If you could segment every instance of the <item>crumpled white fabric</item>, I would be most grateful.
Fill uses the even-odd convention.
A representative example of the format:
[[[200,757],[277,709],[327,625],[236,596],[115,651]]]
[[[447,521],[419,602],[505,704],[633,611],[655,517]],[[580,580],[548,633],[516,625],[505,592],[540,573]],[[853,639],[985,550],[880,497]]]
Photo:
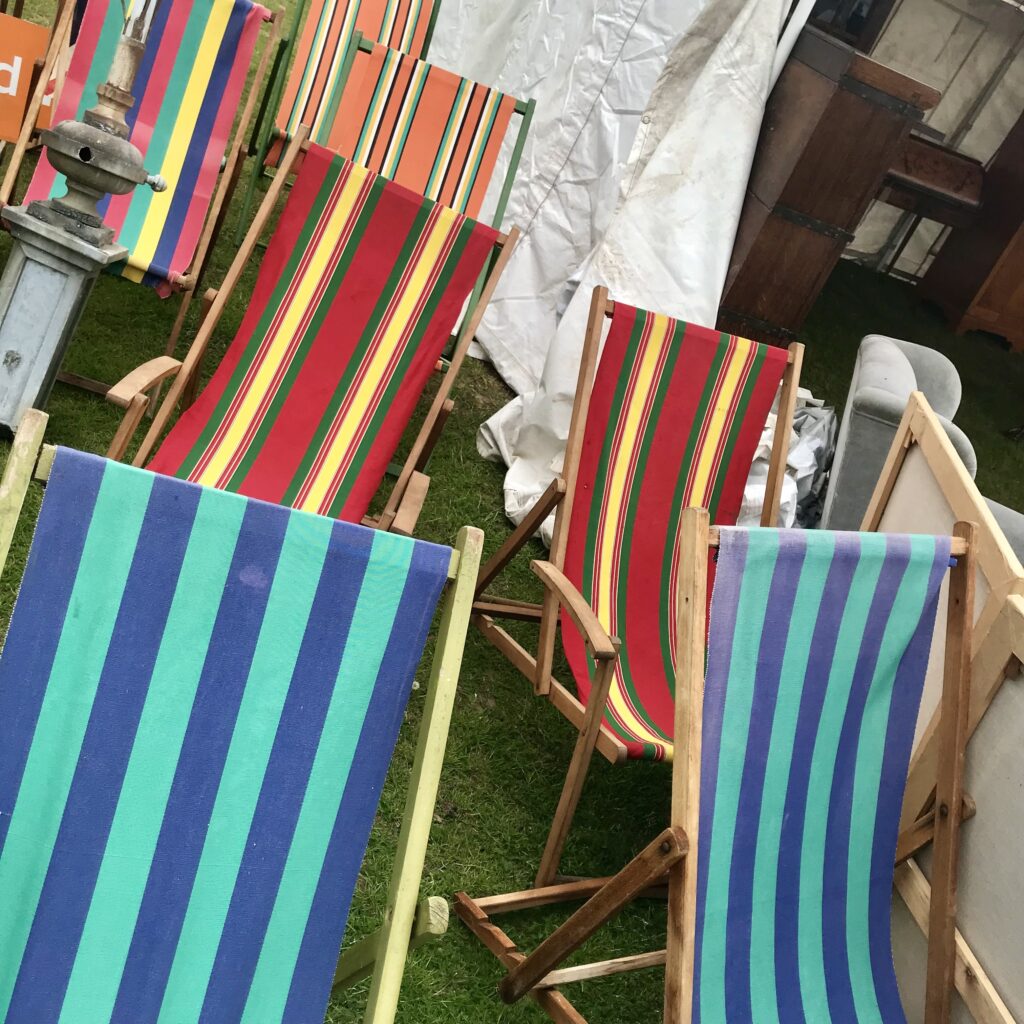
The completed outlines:
[[[477,447],[485,457],[502,459],[509,467],[505,482],[506,513],[517,523],[561,468],[591,290],[597,283],[609,286],[613,298],[703,324],[714,324],[777,53],[778,35],[790,6],[788,0],[715,0],[695,13],[687,32],[673,48],[651,96],[622,178],[622,198],[602,237],[576,274],[563,275],[560,289],[542,274],[537,254],[547,249],[550,232],[542,219],[530,222],[521,255],[514,257],[479,338],[499,371],[521,394],[481,426]],[[516,353],[520,372],[508,374],[506,350],[522,336],[521,324],[545,330],[543,367],[535,384],[537,343]],[[572,291],[557,327],[558,310]]]

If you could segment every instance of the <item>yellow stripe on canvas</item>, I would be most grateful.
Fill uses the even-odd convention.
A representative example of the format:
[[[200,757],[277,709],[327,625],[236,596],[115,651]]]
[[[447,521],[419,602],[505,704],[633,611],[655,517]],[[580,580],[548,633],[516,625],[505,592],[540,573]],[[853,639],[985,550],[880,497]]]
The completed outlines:
[[[372,153],[374,139],[387,105],[387,100],[400,65],[400,54],[393,51],[386,51],[382,71],[378,78],[372,104],[367,113],[360,135],[360,139],[353,158],[357,163],[368,164]]]
[[[287,128],[289,135],[294,135],[300,123],[317,77],[317,73],[326,51],[326,43],[338,4],[332,4],[330,15],[325,17],[320,24],[311,44],[311,50]],[[359,0],[352,0],[345,4],[345,17],[338,36],[339,42],[348,41],[359,9]],[[330,71],[323,95],[330,95]],[[347,45],[339,45],[332,61],[337,59],[338,51],[347,50]],[[310,125],[314,131],[317,125]]]
[[[605,490],[608,500],[603,519],[601,540],[595,559],[594,611],[605,630],[614,630],[611,614],[615,600],[612,578],[612,569],[620,536],[622,519],[625,513],[626,482],[638,439],[646,400],[653,386],[661,355],[673,325],[671,318],[663,315],[653,315],[649,337],[640,359],[635,381],[622,420],[622,445],[616,450]],[[630,732],[642,736],[648,729],[620,700],[612,699],[617,715]],[[612,695],[618,689],[613,686]]]
[[[323,127],[325,119],[330,111],[332,104],[324,101],[334,94],[335,88],[347,55],[351,39],[355,29],[354,23],[359,6],[359,2],[354,2],[349,9],[331,59],[320,100],[311,125],[311,133],[315,138],[318,131]]]
[[[135,247],[129,258],[129,266],[124,275],[135,281],[141,281],[143,272],[149,269],[159,243],[192,138],[193,131],[212,76],[215,63],[233,8],[232,0],[221,0],[214,5],[204,31],[182,100],[165,157],[159,170],[168,183],[168,188],[163,192],[153,194]]]
[[[451,233],[458,221],[458,215],[445,207],[437,207],[438,215],[415,264],[411,269],[406,284],[344,416],[332,435],[318,471],[303,489],[304,496],[296,508],[316,511],[324,503],[334,479],[351,448],[373,401],[374,394],[415,313],[416,306],[427,290],[427,284]]]
[[[691,506],[706,507],[714,484],[713,473],[715,458],[723,432],[727,432],[730,424],[729,413],[741,381],[743,371],[750,353],[753,343],[744,338],[737,338],[716,404],[709,414],[707,436],[698,457],[690,501]]]
[[[348,179],[331,214],[326,228],[302,275],[263,360],[242,401],[230,420],[230,424],[195,482],[215,486],[242,444],[245,432],[256,417],[260,406],[266,397],[286,352],[298,333],[301,320],[306,316],[340,238],[354,214],[355,202],[369,172],[353,164]]]

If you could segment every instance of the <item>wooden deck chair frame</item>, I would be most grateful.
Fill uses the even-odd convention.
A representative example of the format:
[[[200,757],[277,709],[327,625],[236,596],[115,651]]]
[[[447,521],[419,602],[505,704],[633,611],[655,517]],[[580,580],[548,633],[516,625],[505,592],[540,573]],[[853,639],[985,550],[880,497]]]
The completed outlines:
[[[516,99],[514,114],[519,115],[520,122],[511,153],[508,166],[491,223],[496,228],[500,229],[505,215],[535,111],[536,100]],[[236,244],[241,237],[255,193],[256,184],[261,175],[270,175],[265,165],[267,154],[275,140],[280,139],[275,126],[271,123],[260,139],[255,151],[257,157],[253,171],[247,186],[236,237]],[[343,62],[337,85],[331,98],[328,119],[332,123],[336,115],[358,51],[371,52],[375,44],[360,32],[356,32],[351,40]],[[433,30],[433,19],[428,32],[428,42]],[[436,18],[439,3],[434,6],[433,18]],[[283,168],[279,167],[275,173],[280,174]]]
[[[182,296],[165,351],[170,355],[174,352],[190,306],[200,287],[212,251],[223,225],[241,174],[246,156],[245,138],[260,89],[260,83],[264,80],[280,34],[281,15],[271,10],[268,23],[270,27],[256,69],[255,75],[238,122],[228,144],[218,183],[211,200],[190,266],[186,273],[174,276],[169,285]],[[13,194],[46,87],[59,54],[67,44],[75,5],[73,0],[67,0],[58,20],[44,65],[28,108],[22,132],[0,189],[0,206],[8,205]],[[64,383],[103,395],[109,390],[110,385],[76,374],[61,371],[57,378]]]
[[[971,649],[971,684],[966,738],[969,742],[1007,677],[1024,661],[1024,570],[924,395],[917,391],[911,395],[860,529],[867,531],[915,527],[921,513],[920,474],[925,474],[947,507],[939,512],[951,520],[969,520],[977,523],[976,570],[979,582]],[[911,760],[901,827],[933,815],[934,794],[940,758],[939,715],[936,710],[921,735]],[[989,1024],[1014,1024],[1014,1019],[961,933],[956,934],[956,987],[975,1020]],[[896,888],[918,926],[927,934],[929,883],[915,861],[908,860],[897,869]],[[899,507],[907,494],[915,498],[914,509]],[[973,809],[969,799],[965,811],[969,814]],[[901,487],[901,473],[908,474]]]
[[[448,907],[444,898],[431,897],[419,902],[419,890],[469,623],[474,587],[481,555],[484,534],[475,527],[464,527],[458,533],[448,571],[449,583],[441,601],[441,617],[432,660],[424,710],[416,745],[382,928],[342,950],[334,978],[334,994],[373,974],[364,1021],[376,1024],[391,1024],[396,1013],[407,952],[447,931]],[[56,449],[43,443],[48,416],[31,409],[20,423],[0,484],[0,574],[5,566],[30,483],[48,481]]]
[[[204,298],[206,310],[197,334],[183,361],[167,355],[155,358],[138,367],[107,392],[107,400],[126,411],[106,455],[112,459],[122,459],[150,403],[150,396],[165,380],[173,380],[133,460],[133,465],[143,466],[163,433],[178,402],[189,404],[206,349],[229,300],[276,205],[288,173],[274,178],[219,291],[209,290]],[[454,404],[449,394],[476,330],[519,237],[517,228],[497,238],[493,262],[485,283],[460,328],[457,345],[421,427],[404,462],[380,516],[363,524],[408,535],[413,532],[430,484],[425,467]],[[287,149],[282,165],[287,172],[307,145],[304,125]]]
[[[457,893],[455,912],[508,971],[498,989],[503,1000],[511,1003],[529,994],[558,1024],[587,1024],[560,989],[562,985],[657,966],[665,966],[664,1024],[689,1024],[691,1019],[697,897],[696,849],[699,814],[702,718],[707,628],[707,552],[718,544],[718,530],[710,527],[706,510],[685,509],[680,539],[679,632],[674,733],[685,738],[685,753],[673,759],[669,827],[613,877],[541,884],[532,889],[483,899]],[[957,522],[951,542],[956,564],[950,571],[950,601],[947,615],[946,658],[942,698],[942,740],[946,753],[938,783],[938,806],[949,812],[916,823],[913,827],[934,849],[931,896],[925,907],[929,933],[925,1024],[946,1024],[950,1018],[955,967],[957,854],[962,805],[963,765],[970,685],[970,633],[973,614],[975,525]],[[668,910],[666,948],[590,964],[560,967],[564,960],[629,903],[667,882]],[[491,915],[575,900],[587,901],[528,956],[520,952],[511,938],[491,920]],[[563,804],[575,789],[574,768],[585,772],[596,738],[596,729],[581,731],[562,795]],[[595,657],[614,648],[614,642],[595,619],[578,622]],[[905,851],[912,835],[901,833],[899,850]],[[587,710],[591,727],[599,719]],[[558,839],[554,827],[548,843]]]
[[[565,607],[574,618],[596,619],[583,597],[563,573],[571,514],[584,434],[605,320],[611,317],[615,308],[605,287],[597,287],[593,294],[561,477],[556,477],[516,528],[482,568],[477,590],[476,621],[486,638],[532,681],[536,696],[544,696],[580,730],[590,718],[589,707],[606,699],[617,653],[607,652],[608,666],[601,666],[607,677],[604,688],[596,681],[587,710],[565,686],[553,677],[551,671],[560,607]],[[556,518],[548,561],[533,563],[533,568],[546,587],[542,605],[489,595],[486,590],[530,539],[553,510]],[[787,452],[786,445],[792,425],[804,347],[795,342],[789,346],[789,361],[783,377],[778,418],[760,524],[774,525],[778,516]],[[537,622],[540,627],[537,655],[533,655],[494,622],[496,618]],[[626,747],[600,723],[596,749],[612,763],[626,760]],[[538,883],[551,881],[551,874],[542,868]]]

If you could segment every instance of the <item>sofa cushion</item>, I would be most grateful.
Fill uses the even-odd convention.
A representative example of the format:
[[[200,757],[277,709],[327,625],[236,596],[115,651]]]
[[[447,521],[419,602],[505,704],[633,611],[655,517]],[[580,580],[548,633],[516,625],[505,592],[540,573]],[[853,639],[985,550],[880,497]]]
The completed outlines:
[[[875,388],[889,393],[904,402],[918,387],[917,377],[909,359],[893,340],[880,335],[869,335],[862,340],[858,356],[858,364],[854,394],[866,388]]]

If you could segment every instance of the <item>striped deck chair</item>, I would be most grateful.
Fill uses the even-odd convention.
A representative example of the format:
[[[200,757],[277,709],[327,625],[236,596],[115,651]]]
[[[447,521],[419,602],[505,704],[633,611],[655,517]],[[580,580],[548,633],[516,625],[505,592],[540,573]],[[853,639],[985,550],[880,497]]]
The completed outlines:
[[[212,244],[214,223],[223,209],[244,155],[240,144],[234,146],[224,176],[220,175],[261,24],[272,19],[270,12],[252,0],[177,0],[159,6],[135,82],[136,102],[127,114],[131,141],[141,150],[148,172],[162,175],[169,186],[162,194],[141,187],[124,196],[108,197],[99,205],[107,225],[116,229],[115,240],[129,249],[127,260],[113,268],[127,279],[152,285],[162,296],[177,288],[190,293]],[[123,6],[116,0],[89,0],[53,122],[80,116],[96,103],[96,88],[104,79],[123,27]],[[37,163],[25,202],[64,194],[64,180],[44,158]],[[257,87],[250,91],[237,138],[241,138],[253,109]]]
[[[893,966],[890,917],[895,861],[930,841],[933,849],[925,1024],[948,1023],[953,989],[957,861],[969,689],[975,526],[959,523],[953,537],[725,529],[712,536],[706,510],[686,509],[681,534],[676,732],[687,748],[672,764],[670,826],[612,879],[586,880],[480,900],[459,894],[456,910],[508,968],[499,990],[508,1003],[531,993],[555,1020],[582,1022],[557,986],[564,982],[664,964],[666,1024],[745,1024],[762,1020],[846,1024],[906,1024]],[[914,832],[899,834],[900,809],[943,579],[950,574],[942,728],[944,757],[935,813]],[[558,969],[563,960],[637,895],[669,876],[666,948],[611,961]],[[526,958],[488,913],[580,898],[589,900]],[[709,622],[707,618],[708,548],[719,544]],[[588,641],[597,652],[613,644],[597,622],[587,622]],[[584,773],[589,759],[578,744],[573,765]]]
[[[419,193],[475,218],[479,217],[513,114],[521,114],[516,140],[492,221],[500,227],[534,110],[535,101],[522,101],[396,50],[358,40],[353,45],[351,69],[329,105],[330,117],[311,137],[328,148]]]
[[[202,487],[64,448],[39,451],[46,417],[29,411],[5,471],[4,555],[32,476],[49,481],[0,663],[0,1014],[6,1022],[198,1020],[321,1021],[335,981],[370,963],[375,978],[364,1020],[391,1024],[417,911],[418,891],[465,637],[482,534],[462,530],[456,549],[403,538]],[[338,951],[378,801],[435,608],[450,579],[383,927],[363,946],[358,965]]]
[[[735,524],[748,474],[769,412],[782,384],[776,437],[762,519],[765,525],[776,522],[803,347],[773,348],[610,301],[605,288],[597,288],[592,303],[563,470],[521,524],[481,571],[476,609],[483,634],[531,678],[535,687],[579,728],[603,671],[613,674],[597,747],[610,760],[671,758],[673,747],[673,700],[678,534],[681,511],[692,504],[708,506],[716,524]],[[531,605],[485,593],[505,565],[530,539],[552,509],[557,507],[550,561],[535,564],[547,590],[543,605]],[[589,653],[571,619],[580,607],[622,644],[606,666]],[[500,617],[540,622],[538,653],[532,655],[493,621]],[[578,699],[550,675],[560,608],[562,643],[574,676]],[[605,320],[611,323],[595,374]]]
[[[206,389],[176,423],[148,465],[155,471],[356,522],[363,519],[464,305],[488,261],[495,256],[483,295],[465,319],[450,369],[445,373],[384,510],[372,524],[409,533],[418,515],[429,481],[422,469],[452,404],[447,396],[514,240],[311,144],[267,250],[244,321]],[[227,297],[245,266],[286,178],[278,175],[184,362],[161,356],[135,371],[107,396],[129,410],[109,454],[120,458],[146,404],[146,392],[168,375],[176,378],[134,460],[143,466],[198,366]],[[289,147],[291,161],[304,146],[301,132]]]

